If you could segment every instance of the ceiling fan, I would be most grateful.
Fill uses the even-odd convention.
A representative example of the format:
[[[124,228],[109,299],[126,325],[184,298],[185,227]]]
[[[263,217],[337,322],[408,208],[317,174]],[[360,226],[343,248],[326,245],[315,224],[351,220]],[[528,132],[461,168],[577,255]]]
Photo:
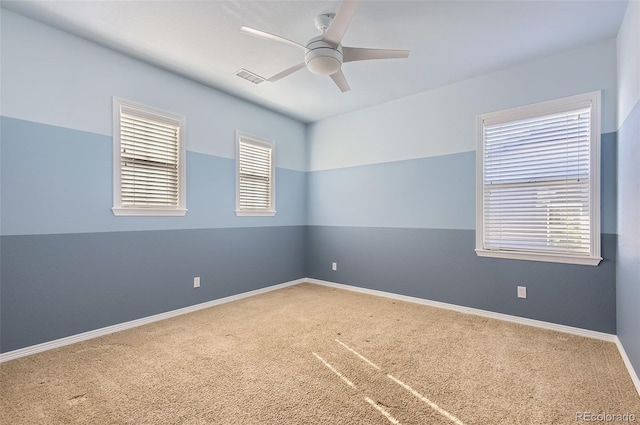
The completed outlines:
[[[341,41],[346,32],[360,0],[344,0],[336,14],[328,13],[317,16],[315,22],[316,26],[323,34],[310,39],[306,46],[279,36],[245,26],[241,27],[242,32],[265,39],[279,42],[300,48],[305,50],[304,62],[295,65],[265,80],[275,82],[305,67],[314,74],[323,75],[329,75],[343,93],[351,90],[341,67],[343,63],[364,60],[403,58],[408,58],[409,50],[400,50],[361,48],[342,46]]]

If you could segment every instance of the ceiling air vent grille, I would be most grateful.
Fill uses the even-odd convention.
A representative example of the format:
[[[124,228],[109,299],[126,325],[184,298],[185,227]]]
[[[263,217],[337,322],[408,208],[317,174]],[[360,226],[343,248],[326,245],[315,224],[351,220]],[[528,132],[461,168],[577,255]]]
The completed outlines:
[[[266,80],[262,77],[247,70],[243,68],[241,69],[234,74],[241,78],[242,78],[255,84],[259,84],[265,81]]]

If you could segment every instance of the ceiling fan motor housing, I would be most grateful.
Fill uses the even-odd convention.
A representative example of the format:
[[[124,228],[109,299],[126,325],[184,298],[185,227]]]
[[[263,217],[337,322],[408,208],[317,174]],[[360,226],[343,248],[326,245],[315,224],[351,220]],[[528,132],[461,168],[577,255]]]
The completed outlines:
[[[310,40],[306,47],[307,47],[307,51],[305,55],[305,62],[309,71],[315,74],[322,75],[330,75],[340,70],[343,60],[342,45],[335,47],[323,40],[321,35]]]
[[[311,72],[318,75],[328,75],[343,93],[350,90],[347,80],[341,69],[346,53],[348,62],[377,59],[392,59],[408,57],[409,51],[405,50],[377,49],[365,48],[343,47],[341,43],[358,5],[361,0],[343,0],[337,13],[324,13],[317,16],[315,20],[316,26],[322,35],[313,38],[304,46],[296,42],[276,35],[252,28],[243,26],[241,30],[247,34],[282,43],[305,50],[305,61],[290,67],[266,80],[270,82],[275,82],[305,67]]]

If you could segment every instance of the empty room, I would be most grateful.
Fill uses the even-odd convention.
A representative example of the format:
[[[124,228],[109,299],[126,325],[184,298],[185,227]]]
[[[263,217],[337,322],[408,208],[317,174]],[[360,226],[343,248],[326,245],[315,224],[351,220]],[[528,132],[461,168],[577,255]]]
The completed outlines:
[[[439,425],[628,423],[640,421],[640,0],[390,1],[154,0],[0,1],[0,424],[432,424]]]

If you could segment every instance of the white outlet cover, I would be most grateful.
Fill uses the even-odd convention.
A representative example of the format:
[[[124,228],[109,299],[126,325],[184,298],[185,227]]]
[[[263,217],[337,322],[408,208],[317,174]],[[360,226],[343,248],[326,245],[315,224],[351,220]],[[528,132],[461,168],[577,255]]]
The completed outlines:
[[[194,288],[196,288],[200,287],[200,277],[194,277]]]
[[[517,289],[517,294],[518,298],[527,298],[527,294],[526,287],[522,286],[518,286]]]
[[[335,271],[337,270],[337,264],[338,263],[334,262],[332,264],[332,270]]]

